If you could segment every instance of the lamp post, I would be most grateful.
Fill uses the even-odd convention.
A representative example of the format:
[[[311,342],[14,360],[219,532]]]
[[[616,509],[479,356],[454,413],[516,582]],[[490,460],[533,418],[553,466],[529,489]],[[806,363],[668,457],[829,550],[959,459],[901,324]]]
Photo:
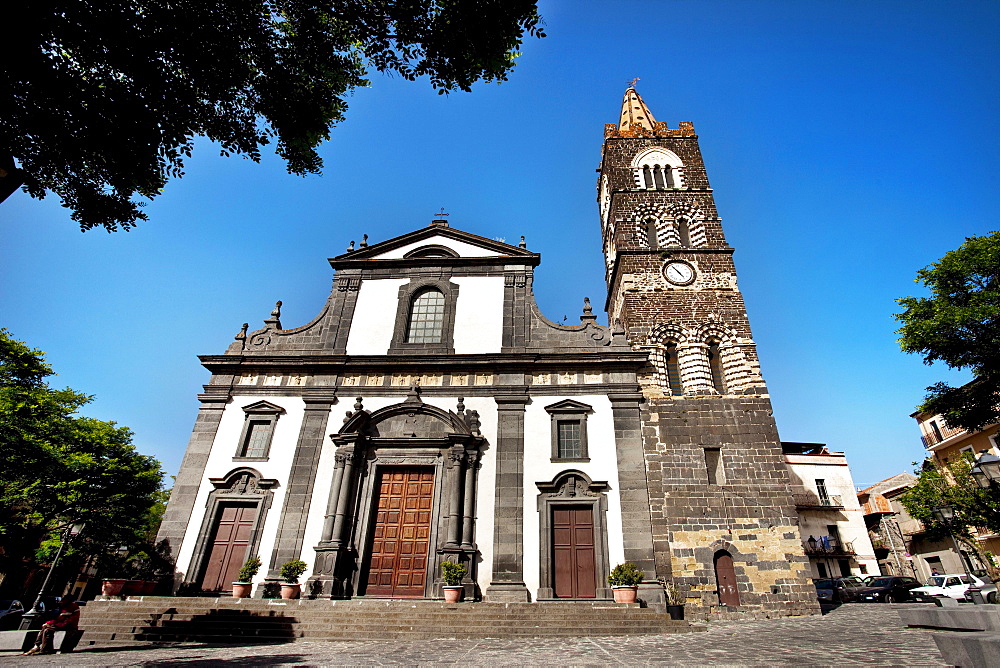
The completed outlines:
[[[1000,458],[986,450],[982,450],[976,459],[970,472],[975,482],[983,489],[988,490],[995,484],[1000,484]]]
[[[37,630],[41,624],[41,615],[43,614],[42,601],[52,575],[67,543],[81,533],[84,527],[84,523],[75,523],[67,526],[62,532],[59,548],[31,609],[23,615],[18,630]]]
[[[952,528],[955,513],[953,508],[950,505],[944,504],[933,509],[932,512],[936,519],[944,525],[952,539],[953,544],[970,584],[966,590],[966,594],[973,604],[983,604],[984,601],[981,593],[975,582],[960,548]]]

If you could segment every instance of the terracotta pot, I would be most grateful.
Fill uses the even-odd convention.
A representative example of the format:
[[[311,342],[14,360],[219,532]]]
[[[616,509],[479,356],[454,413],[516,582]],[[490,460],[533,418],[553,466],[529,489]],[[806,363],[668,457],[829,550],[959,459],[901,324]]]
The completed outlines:
[[[671,620],[684,620],[684,607],[683,603],[678,605],[667,605],[667,611],[670,616]]]
[[[298,583],[291,584],[287,583],[281,583],[281,598],[287,600],[296,599],[300,597],[301,585]]]
[[[139,594],[143,596],[148,596],[153,595],[158,584],[157,580],[147,580],[143,581],[140,589]]]
[[[143,583],[141,580],[127,580],[124,585],[121,593],[123,596],[140,595]]]
[[[120,596],[127,580],[125,579],[104,579],[102,582],[102,595],[111,597],[114,596]]]
[[[456,603],[461,601],[464,593],[464,586],[460,585],[457,586],[447,585],[442,586],[444,597],[446,603]]]
[[[252,583],[244,583],[236,582],[232,584],[233,588],[232,593],[233,598],[246,598],[250,597],[252,588]]]
[[[624,586],[617,586],[613,588],[614,601],[617,603],[635,603],[637,599],[637,587],[635,586],[628,587]]]

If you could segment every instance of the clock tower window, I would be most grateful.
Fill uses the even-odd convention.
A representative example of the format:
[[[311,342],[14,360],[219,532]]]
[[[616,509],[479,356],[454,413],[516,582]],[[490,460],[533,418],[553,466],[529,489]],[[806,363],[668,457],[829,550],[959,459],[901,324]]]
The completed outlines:
[[[686,218],[681,218],[677,220],[677,232],[679,245],[683,247],[687,247],[691,246],[689,224]]]
[[[723,369],[721,356],[720,345],[717,340],[712,340],[708,342],[708,358],[713,388],[720,394],[725,394],[725,386]]]

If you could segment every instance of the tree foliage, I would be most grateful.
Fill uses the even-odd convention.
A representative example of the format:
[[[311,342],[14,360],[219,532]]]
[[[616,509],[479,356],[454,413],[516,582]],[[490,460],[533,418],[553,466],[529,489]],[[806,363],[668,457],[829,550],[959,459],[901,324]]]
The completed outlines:
[[[347,110],[346,97],[358,86],[368,86],[366,66],[414,80],[425,75],[440,93],[469,89],[474,82],[504,80],[514,65],[524,32],[541,37],[536,0],[59,0],[33,0],[8,6],[4,21],[11,27],[0,72],[0,98],[5,104],[0,119],[0,178],[14,167],[11,155],[20,161],[25,190],[36,198],[55,191],[82,228],[128,229],[145,218],[135,197],[154,199],[170,177],[180,177],[197,135],[220,143],[223,155],[236,154],[259,161],[261,148],[272,141],[292,174],[317,173],[323,165],[316,149]]]
[[[905,309],[894,317],[904,325],[898,330],[900,347],[906,352],[922,354],[927,364],[940,360],[952,368],[971,370],[974,380],[957,388],[941,382],[927,388],[929,393],[918,410],[943,415],[950,426],[976,431],[1000,420],[1000,232],[993,232],[983,237],[971,236],[957,249],[946,254],[937,262],[918,271],[917,281],[930,289],[930,297],[906,297],[896,301]]]
[[[155,522],[162,477],[158,460],[137,452],[131,442],[132,431],[112,423],[75,414],[93,398],[68,389],[57,390],[48,386],[44,380],[54,373],[41,352],[11,338],[7,330],[0,330],[0,513],[0,560],[14,566],[36,557],[45,559],[55,546],[62,528],[74,522],[86,522],[86,541],[78,543],[78,551],[85,548],[96,555],[112,545],[140,543]]]
[[[912,488],[900,496],[900,501],[913,518],[924,522],[930,534],[942,537],[947,535],[948,529],[934,517],[933,509],[946,505],[951,506],[956,513],[951,527],[957,536],[969,537],[969,527],[984,527],[995,533],[1000,533],[1000,499],[993,492],[980,488],[969,473],[974,463],[972,455],[966,455],[939,468],[928,463],[918,473],[919,479]]]

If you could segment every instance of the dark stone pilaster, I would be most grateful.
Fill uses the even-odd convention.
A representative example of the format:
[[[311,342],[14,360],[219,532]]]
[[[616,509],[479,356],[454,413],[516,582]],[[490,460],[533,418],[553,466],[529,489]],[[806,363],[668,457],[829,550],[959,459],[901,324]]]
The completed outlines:
[[[202,405],[199,411],[188,446],[175,482],[157,537],[157,542],[164,541],[169,546],[171,558],[175,559],[180,549],[186,529],[190,520],[197,495],[204,478],[207,461],[213,445],[223,413],[229,399],[228,394],[219,396],[198,395]],[[191,579],[191,574],[187,574],[187,579]]]
[[[625,560],[633,563],[645,573],[645,580],[640,586],[639,596],[650,606],[665,609],[666,602],[662,585],[657,581],[651,527],[650,504],[641,430],[640,402],[644,399],[641,393],[608,395],[611,401],[615,435],[618,471],[619,496],[621,505],[624,549]]]
[[[530,602],[530,595],[523,580],[523,485],[524,418],[525,406],[530,399],[526,396],[499,396],[494,398],[498,405],[498,426],[496,448],[496,472],[494,526],[494,547],[492,580],[484,595],[484,600],[494,602]]]
[[[301,555],[305,528],[310,508],[319,460],[331,407],[335,401],[335,397],[305,397],[306,405],[290,473],[288,478],[280,523],[266,581],[270,583],[279,581],[280,566],[289,560],[298,559]]]

